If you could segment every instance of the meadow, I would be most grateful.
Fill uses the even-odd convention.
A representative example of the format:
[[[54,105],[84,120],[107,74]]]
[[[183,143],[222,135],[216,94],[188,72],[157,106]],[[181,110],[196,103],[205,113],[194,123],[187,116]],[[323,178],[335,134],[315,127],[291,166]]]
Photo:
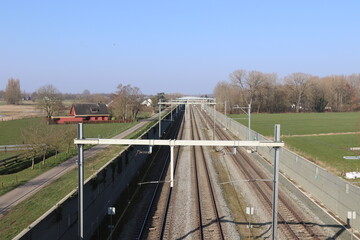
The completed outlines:
[[[42,118],[27,118],[25,119],[20,119],[0,122],[0,129],[1,133],[0,138],[0,145],[22,144],[23,141],[22,136],[22,130],[28,126],[34,125],[35,123],[41,121],[45,120]],[[84,124],[84,137],[103,137],[109,138],[114,136],[136,124],[136,121],[131,123],[122,123],[100,124]],[[56,128],[66,128],[72,125],[51,125],[51,127]]]
[[[349,148],[354,147],[360,147],[360,113],[356,112],[349,113],[297,113],[275,114],[251,114],[251,128],[263,135],[273,137],[274,124],[281,124],[281,140],[284,141],[287,147],[314,162],[338,175],[342,175],[346,172],[353,171],[358,171],[360,168],[360,161],[349,160],[345,160],[343,156],[355,156],[360,154],[360,151],[350,151]],[[231,115],[229,116],[236,119],[247,127],[247,120],[237,118],[244,118],[244,115]]]
[[[15,206],[10,212],[3,216],[0,222],[1,235],[0,239],[12,239],[22,230],[37,219],[68,194],[77,187],[77,169],[75,169],[61,177],[51,184],[47,186],[24,201]],[[113,145],[106,148],[106,149],[89,158],[85,162],[85,168],[84,173],[86,179],[96,172],[113,158],[119,155],[119,153],[126,147],[119,145]],[[127,136],[127,138],[137,138],[151,127],[155,122],[149,122],[148,124],[135,132]],[[25,211],[27,214],[23,215]]]
[[[251,114],[251,128],[265,136],[273,136],[274,126],[276,124],[281,124],[281,135],[301,135],[310,134],[333,133],[356,132],[360,131],[360,112],[350,112],[348,113],[300,113],[266,114]],[[247,126],[247,119],[236,119],[238,118],[245,118],[246,115],[233,114],[228,116],[235,119]]]
[[[7,169],[6,167],[0,167],[0,195],[5,193],[24,183],[33,178],[59,164],[67,159],[76,153],[75,144],[68,155],[66,152],[59,153],[57,156],[52,156],[46,159],[45,163],[38,162],[32,170],[29,166],[30,162],[31,161],[19,163],[21,165],[26,165],[24,170],[20,165],[19,171],[8,174],[6,173]],[[42,121],[42,118],[29,118],[23,119],[0,122],[0,130],[2,133],[0,136],[0,145],[22,144],[21,128],[22,129],[38,121]],[[126,130],[135,125],[138,122],[133,122],[129,123],[96,124],[84,124],[84,136],[91,138],[99,137],[106,138],[110,138]],[[0,152],[0,160],[19,154],[19,152]],[[66,128],[72,125],[51,125],[51,127],[58,128]]]

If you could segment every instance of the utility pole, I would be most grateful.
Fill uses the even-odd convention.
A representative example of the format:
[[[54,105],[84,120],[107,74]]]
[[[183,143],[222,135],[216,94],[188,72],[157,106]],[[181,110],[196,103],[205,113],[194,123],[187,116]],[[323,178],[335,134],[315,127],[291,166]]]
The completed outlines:
[[[172,103],[171,105],[170,111],[171,119],[171,125],[173,120],[172,111]]]
[[[225,122],[225,127],[228,128],[227,112],[227,101],[225,101],[225,109],[224,110],[225,118],[226,124]]]
[[[84,210],[83,205],[84,201],[83,196],[84,174],[84,151],[83,149],[84,145],[79,143],[78,148],[78,228],[79,226],[78,231],[79,239],[82,240],[84,239],[84,224],[83,220],[84,220],[83,212]],[[78,126],[78,139],[84,139],[83,127],[83,123],[79,123]]]
[[[273,240],[277,239],[277,222],[278,202],[278,175],[279,169],[278,171],[279,163],[279,155],[280,151],[279,147],[274,147],[275,152],[274,163],[274,176],[273,189],[273,193],[272,222],[272,238]],[[280,142],[280,125],[276,123],[274,133],[274,142]]]
[[[233,109],[239,109],[243,111],[243,113],[245,113],[248,117],[248,140],[252,140],[250,139],[251,137],[251,104],[248,104],[248,107],[239,107],[238,105],[233,107]],[[237,118],[240,119],[247,119],[245,118]],[[247,109],[247,113],[245,110],[243,109]]]
[[[161,138],[161,99],[159,100],[160,102],[160,104],[158,104],[159,112],[159,138]]]
[[[213,105],[213,140],[215,140],[215,105]]]
[[[250,126],[251,122],[251,104],[249,104],[248,107],[248,140],[252,140],[250,139],[251,137],[251,124]]]

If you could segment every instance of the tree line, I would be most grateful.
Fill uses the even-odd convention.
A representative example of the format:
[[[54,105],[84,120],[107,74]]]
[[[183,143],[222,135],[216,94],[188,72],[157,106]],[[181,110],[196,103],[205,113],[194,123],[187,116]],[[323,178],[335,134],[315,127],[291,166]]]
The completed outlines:
[[[82,93],[77,94],[61,93],[54,85],[45,85],[39,88],[34,92],[30,94],[29,93],[21,92],[19,79],[9,78],[6,86],[5,91],[0,91],[0,99],[4,100],[9,104],[21,104],[22,100],[30,100],[34,102],[39,110],[43,110],[48,118],[55,115],[67,114],[68,109],[65,105],[63,101],[68,100],[73,103],[103,103],[107,104],[113,119],[122,120],[127,120],[132,121],[136,120],[140,111],[148,111],[156,112],[158,107],[158,100],[166,101],[166,99],[170,99],[182,96],[180,93],[169,94],[161,93],[151,96],[145,96],[138,87],[124,84],[119,84],[116,91],[114,93],[106,94],[92,94],[89,90],[85,89]],[[149,101],[150,106],[145,106],[144,101]]]
[[[26,151],[26,157],[31,160],[31,165],[32,169],[34,168],[35,160],[36,159],[42,156],[42,161],[45,165],[45,160],[47,156],[53,155],[57,156],[58,152],[65,152],[67,156],[69,154],[72,146],[74,148],[73,141],[76,136],[76,125],[56,126],[47,124],[47,122],[40,118],[39,120],[27,126],[21,130],[21,135],[24,144],[29,144],[28,151]]]
[[[139,88],[129,85],[118,84],[116,92],[109,94],[91,94],[90,91],[85,89],[81,94],[62,94],[54,85],[44,85],[31,94],[22,93],[20,87],[20,79],[9,78],[6,86],[5,91],[0,91],[0,97],[9,104],[21,104],[24,99],[33,101],[37,107],[45,112],[47,118],[56,115],[64,115],[69,109],[65,107],[64,100],[69,100],[73,103],[103,103],[107,104],[113,119],[133,121],[136,120],[140,111],[148,111],[155,112],[159,101],[167,101],[167,98],[171,98],[180,96],[179,94],[169,95],[162,93],[152,96],[145,97]],[[25,127],[21,130],[22,140],[23,144],[28,144],[29,148],[26,154],[26,158],[31,160],[31,167],[34,168],[35,162],[41,159],[45,164],[45,160],[48,156],[55,155],[56,157],[58,152],[65,152],[69,154],[72,145],[76,134],[76,126],[71,124],[59,126],[49,125],[47,120],[41,119]],[[145,99],[150,100],[150,105],[147,106],[143,104]]]
[[[300,72],[287,75],[283,79],[279,79],[276,73],[265,73],[257,71],[236,70],[230,74],[229,81],[223,81],[218,83],[214,90],[214,95],[218,103],[224,103],[217,106],[223,111],[226,103],[227,113],[236,113],[235,106],[247,106],[251,103],[251,108],[253,112],[277,113],[286,112],[319,112],[332,111],[336,112],[351,111],[360,111],[360,74],[344,75],[334,75],[323,77],[314,76],[309,74]]]

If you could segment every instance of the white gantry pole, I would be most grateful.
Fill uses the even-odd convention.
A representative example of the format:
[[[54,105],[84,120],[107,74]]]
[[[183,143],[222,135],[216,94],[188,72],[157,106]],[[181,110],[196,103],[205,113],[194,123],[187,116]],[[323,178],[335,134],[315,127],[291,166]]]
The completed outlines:
[[[159,112],[159,138],[161,138],[161,101],[160,99],[160,104],[158,104]]]
[[[215,140],[215,105],[213,105],[213,140]]]
[[[250,140],[251,134],[251,124],[250,126],[251,122],[251,104],[249,104],[248,107],[248,139],[250,142],[251,138]]]
[[[227,113],[227,101],[225,101],[225,107],[224,111],[225,115],[225,127],[228,128]]]
[[[274,147],[275,151],[274,166],[274,174],[273,193],[273,198],[272,225],[272,238],[273,240],[277,239],[277,222],[278,202],[278,176],[279,168],[278,170],[279,164],[279,155],[280,151],[279,147]],[[274,136],[274,141],[276,142],[280,142],[280,125],[276,123],[275,127]]]
[[[79,238],[80,240],[84,239],[84,221],[83,223],[84,217],[83,213],[84,207],[83,209],[84,200],[83,195],[84,175],[84,151],[83,149],[84,145],[79,143],[78,148],[78,232]],[[83,123],[79,123],[78,126],[78,139],[84,139],[83,128]]]
[[[171,114],[171,123],[173,121],[172,110],[172,103],[171,106],[170,110]]]
[[[174,184],[173,181],[174,183],[174,147],[172,144],[170,147],[170,187],[172,188]]]

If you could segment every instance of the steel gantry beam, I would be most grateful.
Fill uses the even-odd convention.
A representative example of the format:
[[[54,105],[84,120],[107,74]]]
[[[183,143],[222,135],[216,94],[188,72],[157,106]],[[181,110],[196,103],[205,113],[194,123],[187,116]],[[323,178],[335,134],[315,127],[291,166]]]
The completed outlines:
[[[248,104],[248,107],[242,107],[238,106],[238,105],[233,107],[233,109],[239,109],[243,111],[243,113],[245,113],[248,117],[247,116],[248,120],[248,140],[250,140],[251,136],[251,124],[250,126],[251,122],[251,104]],[[244,110],[247,109],[247,111]]]
[[[284,143],[280,141],[280,125],[275,125],[275,141],[252,141],[230,140],[180,140],[170,139],[166,140],[158,139],[112,139],[90,138],[84,138],[83,129],[83,125],[78,123],[78,138],[74,140],[74,144],[78,145],[79,159],[78,158],[79,178],[79,239],[83,240],[83,189],[84,179],[83,175],[84,161],[83,146],[87,144],[92,145],[104,144],[109,145],[130,145],[153,146],[169,146],[171,151],[170,154],[170,187],[173,187],[174,179],[174,162],[174,146],[186,146],[231,147],[271,147],[275,149],[274,166],[273,208],[272,239],[276,239],[277,235],[278,188],[278,170],[280,147],[284,147]]]
[[[161,131],[161,105],[170,105],[171,110],[170,111],[171,117],[171,121],[173,121],[172,113],[173,107],[173,105],[177,106],[175,108],[177,109],[179,105],[202,105],[206,104],[209,105],[213,105],[213,141],[215,137],[215,111],[216,99],[214,98],[191,97],[185,97],[183,98],[178,98],[173,100],[173,99],[169,101],[163,102],[162,103],[161,98],[158,103],[159,115],[159,137],[160,139],[162,134]]]
[[[229,140],[176,140],[168,139],[170,140],[154,139],[112,139],[90,138],[85,138],[83,139],[75,139],[73,144],[84,144],[95,145],[99,144],[126,145],[139,145],[156,146],[154,145],[163,146],[217,146],[222,147],[220,146],[227,147],[284,147],[284,142],[259,141],[251,141]]]
[[[211,105],[216,105],[216,102],[195,101],[171,101],[169,102],[160,102],[157,104],[169,105],[173,104],[173,105],[177,104],[175,105],[180,105],[184,104],[184,105],[188,104],[195,105],[200,105],[204,104]]]

